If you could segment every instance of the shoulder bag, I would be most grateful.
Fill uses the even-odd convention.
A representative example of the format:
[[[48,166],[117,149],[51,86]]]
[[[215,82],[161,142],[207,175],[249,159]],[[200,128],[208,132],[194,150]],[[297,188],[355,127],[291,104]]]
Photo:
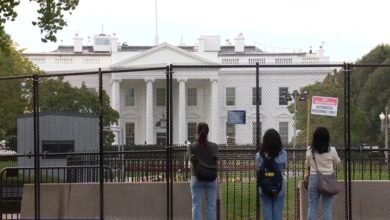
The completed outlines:
[[[314,154],[314,152],[312,152],[313,160],[314,160],[317,172],[318,182],[317,189],[320,193],[324,195],[331,196],[335,195],[340,192],[339,191],[338,186],[338,182],[336,177],[334,173],[326,175],[321,174],[318,169]]]

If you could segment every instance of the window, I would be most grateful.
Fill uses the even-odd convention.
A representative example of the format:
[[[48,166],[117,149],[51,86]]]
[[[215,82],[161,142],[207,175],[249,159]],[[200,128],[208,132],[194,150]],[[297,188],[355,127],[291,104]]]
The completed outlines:
[[[256,122],[253,122],[252,125],[252,137],[253,145],[256,146],[256,137],[257,139],[256,132]],[[260,138],[260,142],[261,141],[262,135],[262,124],[260,121],[259,126],[259,134],[258,134]]]
[[[256,105],[256,87],[252,88],[252,104],[255,105]],[[262,91],[261,86],[259,89],[259,105],[261,105],[262,101],[261,97]]]
[[[196,140],[196,131],[197,123],[195,122],[189,122],[187,127],[188,129],[188,140],[191,144],[192,143]]]
[[[156,105],[159,106],[165,106],[165,100],[166,96],[165,92],[165,88],[157,88],[156,91],[156,99],[157,97]]]
[[[230,87],[226,88],[226,105],[229,106],[234,106],[235,104],[235,88],[233,87]]]
[[[126,88],[125,101],[125,106],[134,106],[135,104],[134,88]]]
[[[288,105],[288,101],[286,100],[285,96],[288,92],[288,87],[279,87],[279,105]]]
[[[282,144],[287,145],[288,143],[288,122],[279,122],[279,131],[281,138]]]
[[[126,144],[129,145],[134,145],[135,141],[135,127],[134,123],[126,123],[125,131],[126,139]]]
[[[161,146],[165,146],[166,144],[166,133],[164,132],[159,132],[157,133],[156,134],[156,139],[157,139],[156,141],[157,145]]]
[[[42,141],[42,150],[43,152],[52,153],[65,153],[74,152],[74,141]],[[65,156],[51,156],[51,158],[65,158]]]
[[[234,145],[235,143],[235,125],[231,125],[227,124],[226,126],[226,130],[227,144],[230,145]]]
[[[190,106],[196,106],[197,104],[197,89],[195,88],[188,88],[187,91],[187,105]]]

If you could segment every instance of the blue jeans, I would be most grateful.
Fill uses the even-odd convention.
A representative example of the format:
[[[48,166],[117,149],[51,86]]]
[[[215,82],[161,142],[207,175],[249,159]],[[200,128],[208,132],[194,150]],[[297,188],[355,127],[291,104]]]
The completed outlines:
[[[309,204],[307,220],[316,220],[317,218],[317,209],[320,198],[320,195],[322,198],[323,218],[325,220],[331,220],[332,218],[332,196],[328,196],[322,195],[318,192],[317,188],[317,184],[318,180],[317,175],[310,175],[308,190],[308,196]]]
[[[216,220],[216,214],[217,186],[217,180],[211,182],[198,180],[195,176],[192,176],[190,186],[191,186],[192,202],[192,219],[195,220],[201,220],[202,218],[201,210],[202,208],[202,199],[204,193],[206,197],[207,211],[207,220]]]
[[[274,197],[270,196],[260,193],[260,197],[262,202],[264,220],[282,220],[283,214],[284,203],[285,193],[285,187],[283,187],[281,192],[276,196]],[[260,191],[261,193],[261,189],[259,189]]]

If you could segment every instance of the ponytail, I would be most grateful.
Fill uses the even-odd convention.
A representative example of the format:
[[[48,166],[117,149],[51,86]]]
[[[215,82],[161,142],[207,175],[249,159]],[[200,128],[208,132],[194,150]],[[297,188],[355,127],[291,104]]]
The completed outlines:
[[[208,125],[205,123],[199,123],[198,126],[197,130],[198,138],[199,139],[197,139],[200,146],[204,148],[205,147],[206,147],[205,143],[207,142],[207,138],[209,130]]]

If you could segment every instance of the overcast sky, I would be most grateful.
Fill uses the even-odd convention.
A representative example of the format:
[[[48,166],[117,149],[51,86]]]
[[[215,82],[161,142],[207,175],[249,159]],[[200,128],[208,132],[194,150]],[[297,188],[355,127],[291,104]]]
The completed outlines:
[[[331,61],[354,61],[360,58],[377,45],[383,43],[390,43],[389,12],[390,4],[389,0],[251,0],[158,0],[158,24],[160,43],[167,42],[176,45],[180,44],[181,36],[186,45],[193,45],[200,35],[220,35],[222,45],[227,38],[233,42],[235,37],[240,33],[244,34],[246,45],[256,45],[262,49],[269,51],[309,50],[311,45],[315,51],[324,41],[325,55],[330,56]],[[73,36],[77,33],[84,38],[84,44],[87,44],[88,37],[101,33],[103,24],[105,34],[115,33],[120,42],[125,42],[129,45],[153,45],[155,34],[155,15],[154,0],[81,0],[79,5],[72,15],[66,15],[68,26],[57,34],[58,42],[45,44],[40,41],[41,36],[38,28],[31,25],[31,21],[37,17],[36,10],[36,5],[27,0],[23,0],[17,11],[19,15],[16,21],[6,23],[6,30],[18,44],[29,52],[41,52],[53,50],[60,44],[71,45]]]

